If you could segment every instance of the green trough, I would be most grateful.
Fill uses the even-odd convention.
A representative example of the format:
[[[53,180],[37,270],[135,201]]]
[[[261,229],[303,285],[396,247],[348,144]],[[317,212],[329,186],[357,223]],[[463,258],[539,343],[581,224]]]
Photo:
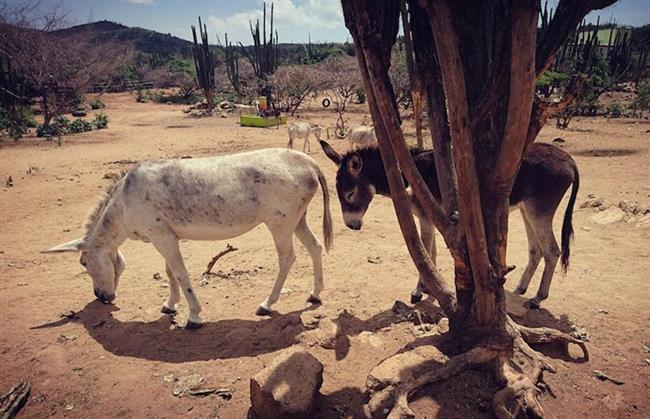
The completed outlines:
[[[286,124],[287,122],[287,116],[273,117],[263,117],[255,115],[240,115],[240,126],[257,127],[264,127],[262,128]]]

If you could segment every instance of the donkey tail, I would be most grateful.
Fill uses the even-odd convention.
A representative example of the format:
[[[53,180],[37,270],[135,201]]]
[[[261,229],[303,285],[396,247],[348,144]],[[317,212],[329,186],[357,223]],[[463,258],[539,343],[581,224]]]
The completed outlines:
[[[330,201],[329,192],[326,179],[321,170],[318,168],[318,179],[321,186],[322,191],[323,195],[323,232],[326,252],[330,250],[333,240],[333,231],[330,207]]]
[[[566,274],[569,265],[570,247],[570,242],[573,238],[572,215],[577,194],[579,187],[579,173],[577,167],[575,167],[575,177],[573,183],[572,190],[567,207],[565,211],[561,234],[561,262],[563,270]]]

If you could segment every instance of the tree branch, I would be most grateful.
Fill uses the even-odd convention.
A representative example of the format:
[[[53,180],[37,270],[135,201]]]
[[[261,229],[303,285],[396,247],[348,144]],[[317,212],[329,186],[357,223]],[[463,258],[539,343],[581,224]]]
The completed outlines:
[[[526,148],[533,143],[550,116],[561,112],[575,102],[575,101],[582,93],[586,86],[586,77],[583,75],[579,75],[572,79],[563,96],[563,99],[557,103],[546,103],[540,98],[536,96],[534,99],[528,130],[526,137]]]
[[[488,290],[492,275],[487,246],[478,180],[475,163],[468,99],[465,83],[463,66],[459,50],[459,41],[453,23],[448,1],[439,0],[428,4],[430,22],[440,63],[440,68],[446,95],[451,137],[455,145],[452,149],[459,188],[464,193],[459,196],[460,221],[466,236],[475,291],[474,298],[474,313],[477,324],[482,327],[488,327],[495,318],[491,311],[495,309],[495,294]]]
[[[346,25],[354,38],[357,58],[368,97],[368,101],[373,120],[394,206],[400,227],[412,258],[423,278],[426,288],[439,302],[444,312],[449,316],[453,316],[456,308],[456,301],[453,291],[446,286],[445,282],[433,264],[418,234],[413,218],[410,203],[398,164],[399,153],[406,154],[405,164],[415,166],[407,149],[399,124],[391,94],[386,85],[388,79],[386,62],[389,55],[372,41],[377,38],[367,35],[387,31],[386,22],[381,19],[386,16],[373,1],[342,0]],[[431,196],[416,167],[415,173]],[[383,3],[388,8],[394,5]]]

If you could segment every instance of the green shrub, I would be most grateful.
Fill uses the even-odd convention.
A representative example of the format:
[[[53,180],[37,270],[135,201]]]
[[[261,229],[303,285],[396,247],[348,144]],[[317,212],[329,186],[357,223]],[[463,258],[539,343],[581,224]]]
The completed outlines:
[[[42,125],[42,124],[37,127],[37,136],[40,137],[48,138],[56,136],[62,134],[58,132],[56,127],[50,124],[51,125]]]
[[[149,97],[150,96],[148,91],[147,90],[139,89],[137,90],[136,91],[136,101],[139,103],[145,103],[148,101]]]
[[[102,129],[107,128],[108,123],[108,119],[107,115],[102,112],[101,112],[97,114],[96,113],[94,118],[92,121],[92,125],[97,129]]]
[[[624,110],[622,105],[618,103],[613,103],[608,106],[607,111],[608,114],[610,118],[618,118],[622,116]]]
[[[69,126],[68,132],[71,133],[78,133],[90,131],[92,130],[92,126],[91,123],[80,118],[77,118],[70,123]]]
[[[43,125],[39,125],[37,128],[37,136],[47,138],[55,136],[63,135],[69,132],[70,124],[70,120],[63,115],[59,115],[54,117],[47,126]]]
[[[66,117],[63,115],[59,115],[54,118],[53,119],[50,124],[54,126],[57,131],[61,134],[64,134],[68,132],[70,125],[70,120]]]
[[[28,107],[25,107],[17,111],[15,116],[1,105],[0,106],[0,137],[7,136],[16,141],[21,138],[25,134],[29,132],[29,128],[35,128],[37,125],[32,113]]]
[[[100,109],[105,108],[106,105],[99,99],[96,99],[90,102],[91,109],[96,110]]]
[[[637,109],[646,110],[650,110],[650,80],[646,80],[639,84],[638,95],[634,102],[633,106]]]
[[[571,77],[567,74],[548,70],[543,73],[536,81],[535,84],[537,88],[551,86],[552,84],[566,81]]]

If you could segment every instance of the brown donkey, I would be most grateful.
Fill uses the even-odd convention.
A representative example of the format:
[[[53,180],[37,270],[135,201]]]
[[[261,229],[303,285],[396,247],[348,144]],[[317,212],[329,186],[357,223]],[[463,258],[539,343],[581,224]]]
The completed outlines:
[[[525,294],[534,273],[542,257],[546,260],[541,284],[536,296],[529,302],[536,309],[547,296],[559,256],[564,270],[568,269],[570,252],[569,243],[573,235],[572,214],[579,186],[579,174],[575,161],[568,153],[552,145],[534,142],[524,155],[521,167],[514,184],[510,198],[511,209],[519,208],[524,221],[529,247],[529,260],[515,292]],[[377,147],[362,148],[342,155],[337,152],[325,141],[320,141],[325,154],[338,165],[336,187],[345,223],[350,229],[361,229],[363,217],[375,194],[391,197],[380,153]],[[435,167],[433,151],[411,151],[418,168],[434,197],[440,200],[440,194]],[[433,224],[423,216],[414,202],[413,211],[420,221],[422,240],[435,264],[436,254]],[[552,229],[553,217],[565,193],[571,184],[573,184],[562,227],[561,252]],[[423,289],[419,282],[416,288],[410,298],[413,303],[421,301]]]

